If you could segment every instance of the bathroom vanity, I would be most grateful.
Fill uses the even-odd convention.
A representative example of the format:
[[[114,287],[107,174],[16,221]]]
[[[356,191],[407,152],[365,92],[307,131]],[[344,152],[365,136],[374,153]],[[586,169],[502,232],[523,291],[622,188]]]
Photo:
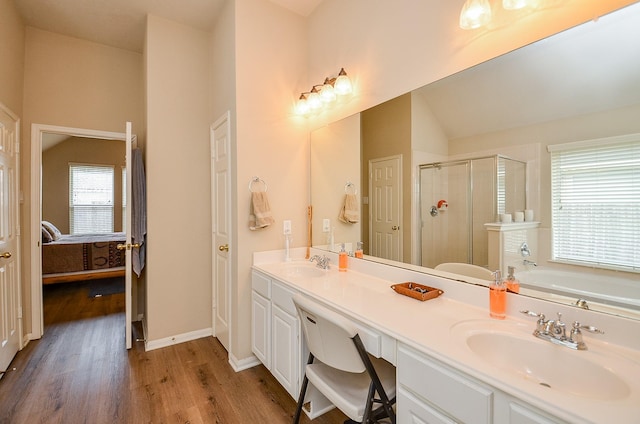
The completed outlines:
[[[399,423],[419,422],[440,423],[468,422],[479,423],[606,423],[637,423],[640,415],[640,330],[638,321],[568,307],[522,296],[509,296],[506,320],[489,319],[487,288],[458,282],[441,276],[351,258],[348,272],[337,272],[337,255],[319,251],[311,253],[330,256],[330,270],[322,270],[301,257],[305,253],[300,249],[293,252],[294,261],[283,262],[283,252],[277,251],[255,253],[252,275],[252,351],[293,397],[297,399],[308,354],[291,297],[299,292],[335,310],[354,322],[369,352],[397,366],[397,411]],[[536,319],[519,313],[523,309],[540,312],[551,318],[561,311],[569,329],[574,320],[604,329],[605,335],[583,334],[588,350],[578,351],[535,338]],[[442,289],[443,295],[424,302],[395,293],[389,285],[406,281],[411,281]],[[306,413],[312,418],[333,407],[317,392],[310,390],[307,397]]]

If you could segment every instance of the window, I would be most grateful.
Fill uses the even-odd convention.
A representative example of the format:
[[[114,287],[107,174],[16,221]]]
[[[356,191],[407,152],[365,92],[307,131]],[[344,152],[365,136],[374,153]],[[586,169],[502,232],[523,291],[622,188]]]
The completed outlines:
[[[110,166],[70,164],[69,169],[69,182],[70,186],[69,193],[70,228],[71,234],[94,233],[104,233],[113,232],[114,226],[113,222],[114,176],[114,168]]]
[[[640,271],[640,133],[626,136],[557,145],[547,147],[551,153],[552,195],[553,260],[598,267],[631,271]]]

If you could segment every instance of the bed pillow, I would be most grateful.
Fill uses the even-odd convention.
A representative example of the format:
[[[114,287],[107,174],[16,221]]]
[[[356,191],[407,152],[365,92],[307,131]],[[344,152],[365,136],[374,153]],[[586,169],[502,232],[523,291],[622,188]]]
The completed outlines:
[[[49,243],[53,241],[53,237],[45,227],[43,224],[42,229],[42,243]]]
[[[61,235],[62,235],[60,231],[51,223],[47,221],[42,221],[42,226],[47,229],[51,236],[54,241],[60,239]]]

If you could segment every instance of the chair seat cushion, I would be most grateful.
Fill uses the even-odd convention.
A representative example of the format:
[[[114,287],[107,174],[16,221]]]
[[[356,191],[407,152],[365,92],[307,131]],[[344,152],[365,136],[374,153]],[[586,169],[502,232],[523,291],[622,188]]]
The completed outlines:
[[[316,359],[314,363],[306,366],[306,374],[310,382],[334,404],[337,408],[354,421],[361,421],[363,417],[369,388],[371,380],[366,372],[360,373],[352,373],[338,370],[328,366]],[[385,360],[369,356],[384,389],[389,399],[395,398],[396,390],[396,368]]]

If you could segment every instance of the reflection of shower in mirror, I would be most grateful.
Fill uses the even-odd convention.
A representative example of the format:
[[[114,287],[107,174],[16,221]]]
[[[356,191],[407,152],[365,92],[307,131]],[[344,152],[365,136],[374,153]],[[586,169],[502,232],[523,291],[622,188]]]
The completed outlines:
[[[419,165],[420,181],[418,199],[421,215],[422,226],[420,247],[421,251],[421,265],[432,268],[441,263],[452,262],[467,263],[487,267],[489,262],[488,257],[488,236],[483,224],[496,222],[498,215],[508,210],[524,210],[526,206],[526,163],[500,155]],[[440,199],[434,206],[431,199]],[[427,213],[438,220],[428,219]],[[449,208],[449,203],[454,204],[455,208]]]

